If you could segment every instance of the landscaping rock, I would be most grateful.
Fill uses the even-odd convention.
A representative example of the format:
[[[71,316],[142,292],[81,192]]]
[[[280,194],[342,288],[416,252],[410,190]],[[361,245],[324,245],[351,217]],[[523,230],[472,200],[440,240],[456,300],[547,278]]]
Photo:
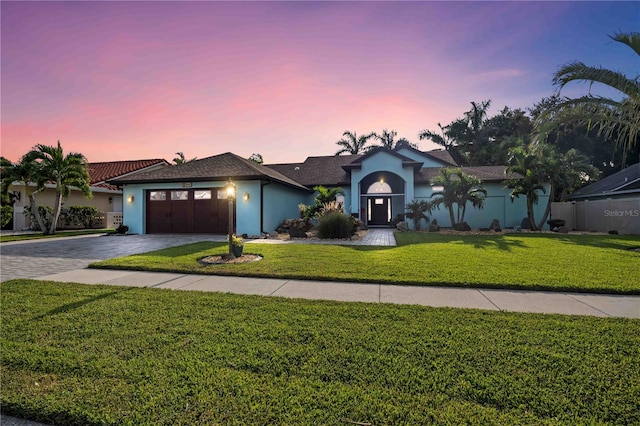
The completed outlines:
[[[400,221],[396,226],[399,231],[405,232],[409,230],[408,223],[405,221]]]
[[[453,228],[457,231],[471,231],[471,228],[466,221],[461,223],[455,224]]]
[[[501,232],[501,228],[498,219],[493,219],[489,227],[489,230],[492,230],[496,232]]]

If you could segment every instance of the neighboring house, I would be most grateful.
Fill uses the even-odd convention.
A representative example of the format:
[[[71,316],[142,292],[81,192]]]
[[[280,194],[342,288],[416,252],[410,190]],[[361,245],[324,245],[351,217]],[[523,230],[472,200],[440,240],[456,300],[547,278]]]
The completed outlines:
[[[584,187],[569,195],[564,203],[552,203],[552,218],[566,220],[566,228],[581,231],[611,232],[615,231],[621,234],[629,234],[640,235],[640,162]]]
[[[165,159],[149,159],[145,160],[122,161],[89,163],[88,167],[90,178],[90,187],[93,195],[92,199],[87,199],[80,191],[72,190],[68,198],[63,200],[63,207],[75,206],[79,205],[96,207],[100,212],[104,213],[107,220],[106,226],[110,225],[108,217],[117,216],[116,222],[120,222],[121,214],[113,215],[109,213],[121,213],[123,204],[122,199],[122,190],[115,186],[107,183],[106,181],[113,178],[127,176],[140,172],[153,170],[170,166]],[[14,207],[14,216],[12,229],[18,231],[26,228],[30,225],[24,214],[24,207],[29,205],[27,194],[27,189],[31,192],[34,188],[30,184],[28,189],[23,183],[15,183],[10,186],[9,191],[15,200]],[[37,206],[53,206],[55,201],[55,190],[53,185],[48,185],[45,190],[35,195]]]
[[[415,199],[429,199],[434,190],[429,181],[444,167],[456,165],[448,152],[439,150],[424,152],[402,145],[394,150],[378,148],[364,155],[308,157],[303,163],[260,165],[229,152],[173,167],[109,180],[111,184],[123,187],[125,202],[123,209],[124,220],[132,233],[173,233],[194,232],[227,233],[229,221],[228,205],[224,188],[230,178],[237,187],[237,201],[234,214],[236,233],[254,236],[274,231],[284,219],[299,217],[298,204],[312,204],[314,197],[313,186],[343,187],[345,211],[360,219],[366,226],[389,226],[396,216],[405,212],[405,205]],[[498,219],[503,227],[519,226],[526,215],[526,202],[523,196],[511,202],[510,190],[505,187],[505,179],[518,176],[506,176],[504,166],[464,167],[463,171],[481,178],[488,195],[484,209],[478,210],[468,205],[465,219],[473,228],[488,227],[493,219]],[[450,227],[448,211],[442,209],[433,211],[430,216],[437,219],[440,226]],[[542,193],[535,212],[541,216],[548,198]]]

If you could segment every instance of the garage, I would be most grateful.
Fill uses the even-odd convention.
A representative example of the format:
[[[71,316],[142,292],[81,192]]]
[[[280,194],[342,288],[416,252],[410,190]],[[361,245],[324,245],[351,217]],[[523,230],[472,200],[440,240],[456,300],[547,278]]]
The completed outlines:
[[[178,189],[168,190],[162,189],[146,191],[146,233],[210,233],[223,234],[227,233],[229,220],[228,201],[223,188],[205,188],[203,189]]]

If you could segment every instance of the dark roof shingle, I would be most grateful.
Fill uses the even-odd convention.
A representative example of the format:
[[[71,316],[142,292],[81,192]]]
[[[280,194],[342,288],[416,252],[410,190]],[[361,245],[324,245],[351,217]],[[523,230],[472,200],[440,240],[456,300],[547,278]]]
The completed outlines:
[[[146,172],[138,173],[134,175],[110,180],[109,183],[120,185],[138,183],[165,182],[206,181],[217,181],[230,179],[271,179],[292,187],[300,189],[308,189],[299,183],[271,168],[261,165],[232,153],[227,153],[188,162],[179,165]]]

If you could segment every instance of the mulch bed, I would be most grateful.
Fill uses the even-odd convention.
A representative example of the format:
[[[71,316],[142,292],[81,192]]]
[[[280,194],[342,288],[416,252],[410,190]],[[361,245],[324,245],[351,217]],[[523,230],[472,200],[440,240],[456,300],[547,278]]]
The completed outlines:
[[[262,259],[262,257],[257,255],[249,254],[243,254],[242,256],[238,257],[229,258],[228,255],[214,255],[205,257],[199,260],[201,264],[207,265],[224,264],[236,264],[247,263],[257,261]]]

